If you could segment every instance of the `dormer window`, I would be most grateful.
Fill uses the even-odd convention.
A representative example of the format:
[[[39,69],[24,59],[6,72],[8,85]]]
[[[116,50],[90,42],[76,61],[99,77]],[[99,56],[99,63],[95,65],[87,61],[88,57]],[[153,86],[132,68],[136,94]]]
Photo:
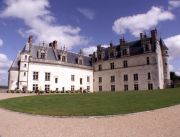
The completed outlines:
[[[45,53],[43,52],[41,52],[41,56],[40,57],[41,59],[45,59]]]
[[[42,59],[46,59],[47,53],[47,49],[45,48],[41,48],[43,49],[39,49],[37,52],[37,58]]]
[[[101,54],[99,54],[98,57],[99,60],[103,59],[102,58]]]
[[[149,45],[145,45],[145,51],[149,51]]]
[[[114,52],[112,50],[110,53],[110,58],[113,58],[114,56]]]
[[[127,49],[123,49],[122,52],[122,54],[123,56],[128,55]]]
[[[66,62],[66,56],[62,56],[62,62]]]

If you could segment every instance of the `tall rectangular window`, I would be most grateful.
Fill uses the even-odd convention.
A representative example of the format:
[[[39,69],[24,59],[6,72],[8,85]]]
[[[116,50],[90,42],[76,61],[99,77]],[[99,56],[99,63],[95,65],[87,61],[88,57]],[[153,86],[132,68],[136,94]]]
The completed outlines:
[[[134,85],[134,90],[139,90],[139,85],[137,84]]]
[[[99,83],[102,83],[102,77],[99,77]]]
[[[73,85],[71,85],[71,91],[74,91],[75,90],[75,86]]]
[[[87,82],[90,82],[90,76],[87,76]]]
[[[45,81],[50,81],[50,74],[51,73],[47,72],[45,74]]]
[[[154,84],[150,83],[148,85],[148,90],[153,90],[153,85]]]
[[[33,72],[33,80],[38,80],[38,72]]]
[[[50,85],[45,85],[45,91],[49,91],[50,89]]]
[[[87,86],[87,90],[89,93],[90,89],[90,86]]]
[[[99,91],[102,91],[102,86],[99,86]]]
[[[58,78],[55,78],[55,83],[58,83]]]
[[[98,65],[98,70],[101,71],[102,71],[102,65]]]
[[[110,63],[110,68],[113,69],[114,69],[114,63]]]
[[[128,67],[128,63],[126,59],[124,62],[123,60],[123,67],[126,68]]]
[[[115,85],[111,85],[111,91],[115,91]]]
[[[124,81],[128,81],[128,75],[126,73],[124,76]]]
[[[151,80],[151,73],[149,71],[148,76],[148,80]]]
[[[124,91],[128,91],[128,85],[124,85]]]
[[[111,76],[111,82],[115,82],[115,76]]]
[[[82,77],[81,79],[80,77],[80,83],[82,86],[83,81]]]
[[[138,81],[138,74],[134,74],[134,81]]]
[[[33,91],[37,90],[38,88],[38,84],[33,84]]]
[[[147,65],[149,65],[150,64],[150,60],[148,56],[146,59]]]
[[[75,75],[71,75],[71,81],[75,81]]]

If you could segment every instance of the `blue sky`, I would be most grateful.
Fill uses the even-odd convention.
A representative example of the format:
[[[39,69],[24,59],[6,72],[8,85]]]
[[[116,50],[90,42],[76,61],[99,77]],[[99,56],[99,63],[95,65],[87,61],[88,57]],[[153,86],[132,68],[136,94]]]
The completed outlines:
[[[56,39],[58,40],[59,46],[65,46],[72,51],[78,52],[80,48],[84,50],[85,53],[93,52],[96,45],[101,44],[107,45],[111,40],[114,44],[118,43],[120,37],[123,35],[128,42],[139,38],[139,32],[145,32],[148,34],[151,29],[158,28],[159,36],[162,37],[169,48],[170,54],[170,68],[178,74],[180,75],[180,26],[179,28],[180,20],[180,0],[137,0],[98,0],[94,1],[90,0],[41,0],[0,0],[0,85],[7,84],[7,70],[18,52],[23,48],[29,35],[34,35],[34,43],[40,44],[44,41],[48,43]]]

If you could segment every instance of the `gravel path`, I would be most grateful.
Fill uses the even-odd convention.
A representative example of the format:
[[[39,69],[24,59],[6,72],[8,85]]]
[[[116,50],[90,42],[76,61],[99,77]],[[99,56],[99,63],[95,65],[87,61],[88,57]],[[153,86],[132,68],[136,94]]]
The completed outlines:
[[[7,110],[0,109],[0,137],[180,137],[180,105],[147,112],[143,112],[125,115],[120,116],[95,118],[92,117],[88,118],[60,118],[41,116],[33,116],[28,114],[24,114],[16,112],[12,112]],[[17,96],[23,96],[19,94],[6,94],[0,93],[0,99],[12,97]]]

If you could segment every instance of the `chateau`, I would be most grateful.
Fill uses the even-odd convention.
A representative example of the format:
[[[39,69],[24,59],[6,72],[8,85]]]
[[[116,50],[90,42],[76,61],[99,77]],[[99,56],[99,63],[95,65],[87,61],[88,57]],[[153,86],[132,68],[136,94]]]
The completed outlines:
[[[145,34],[141,33],[139,40],[128,42],[124,39],[120,39],[120,43],[114,46],[111,42],[109,47],[105,48],[100,45],[97,46],[97,50],[89,56],[85,56],[81,50],[79,53],[68,52],[65,48],[58,49],[58,44],[56,40],[48,45],[42,45],[40,46],[33,44],[32,36],[29,37],[28,41],[25,46],[20,53],[17,54],[17,56],[9,70],[9,80],[8,82],[9,90],[20,90],[28,92],[36,90],[37,88],[44,91],[74,91],[78,90],[83,91],[85,90],[90,92],[107,91],[117,91],[140,90],[145,90],[162,89],[167,88],[170,84],[170,76],[168,66],[168,49],[161,38],[158,37],[157,30],[152,30],[150,37]]]

